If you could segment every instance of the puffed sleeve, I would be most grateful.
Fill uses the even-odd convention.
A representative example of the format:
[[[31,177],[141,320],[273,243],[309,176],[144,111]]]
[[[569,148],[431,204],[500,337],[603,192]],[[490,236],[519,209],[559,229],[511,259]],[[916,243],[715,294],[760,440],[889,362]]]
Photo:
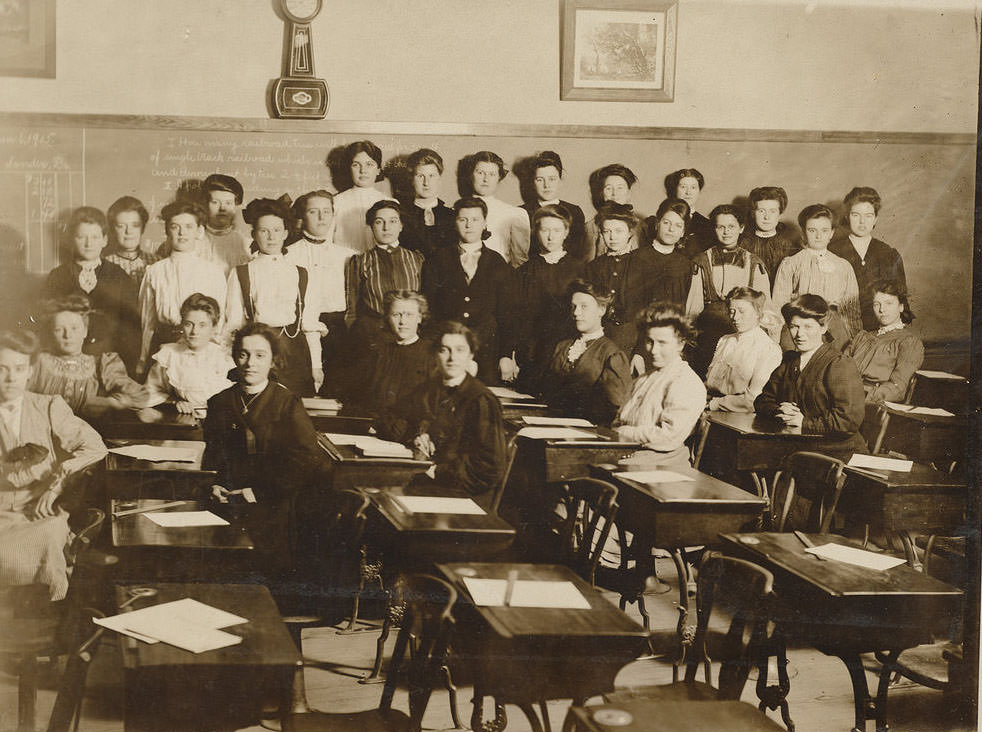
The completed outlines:
[[[824,384],[829,400],[829,409],[820,414],[812,416],[804,416],[802,424],[802,432],[814,434],[846,434],[858,432],[865,416],[865,394],[859,370],[852,359],[841,355],[830,363],[824,377]]]
[[[52,434],[59,448],[69,455],[61,464],[61,469],[66,475],[77,472],[97,462],[106,456],[107,450],[99,434],[86,422],[75,415],[62,397],[56,395],[51,398],[48,410]]]
[[[171,397],[171,390],[165,366],[156,360],[150,369],[146,380],[147,400],[147,406],[151,407],[166,403]]]
[[[509,262],[513,267],[517,267],[526,262],[529,257],[531,229],[528,213],[523,209],[515,206],[509,232],[508,255]]]
[[[774,279],[773,288],[772,301],[774,308],[778,311],[788,302],[791,300],[794,289],[794,264],[789,258],[785,258],[779,265]]]
[[[859,297],[859,288],[853,267],[843,260],[844,265],[841,274],[844,280],[844,293],[842,299],[838,304],[842,316],[849,330],[850,336],[862,331],[862,318]]]
[[[107,396],[117,399],[127,408],[141,408],[148,405],[148,392],[146,388],[129,377],[124,363],[118,354],[111,352],[107,352],[100,355],[99,360],[99,379]]]

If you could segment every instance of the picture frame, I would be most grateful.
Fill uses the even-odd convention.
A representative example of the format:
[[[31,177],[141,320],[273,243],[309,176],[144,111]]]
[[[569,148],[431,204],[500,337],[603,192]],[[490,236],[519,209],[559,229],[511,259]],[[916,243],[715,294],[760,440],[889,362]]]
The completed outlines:
[[[0,5],[0,76],[12,76],[54,78],[56,73],[55,16],[56,0],[4,0]]]
[[[561,100],[584,101],[674,102],[678,0],[564,0],[561,33]]]

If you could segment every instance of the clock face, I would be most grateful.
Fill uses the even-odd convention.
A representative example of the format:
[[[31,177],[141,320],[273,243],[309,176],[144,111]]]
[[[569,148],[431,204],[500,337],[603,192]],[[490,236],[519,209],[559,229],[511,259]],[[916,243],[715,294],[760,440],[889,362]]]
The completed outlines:
[[[320,12],[322,4],[322,0],[281,0],[284,12],[293,20],[297,22],[307,22],[311,20]]]

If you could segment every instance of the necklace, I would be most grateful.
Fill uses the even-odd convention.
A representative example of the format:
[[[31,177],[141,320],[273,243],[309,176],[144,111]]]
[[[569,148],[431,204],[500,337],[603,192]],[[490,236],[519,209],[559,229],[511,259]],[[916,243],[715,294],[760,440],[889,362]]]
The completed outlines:
[[[247,402],[246,399],[240,392],[239,397],[242,407],[243,414],[247,414],[249,411],[249,409],[256,400],[261,396],[263,391],[251,396]]]

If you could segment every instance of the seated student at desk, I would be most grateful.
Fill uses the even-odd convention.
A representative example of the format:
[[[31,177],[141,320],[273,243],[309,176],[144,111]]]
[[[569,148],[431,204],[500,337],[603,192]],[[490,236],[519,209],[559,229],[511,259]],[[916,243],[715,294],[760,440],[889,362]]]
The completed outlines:
[[[75,416],[60,396],[34,394],[26,390],[38,348],[37,339],[31,332],[0,332],[0,586],[40,583],[47,586],[52,600],[64,599],[68,586],[68,569],[65,552],[70,536],[66,513],[57,503],[68,478],[105,457],[106,449],[99,436],[87,423]]]
[[[504,475],[506,456],[505,433],[500,403],[487,387],[471,375],[475,353],[479,345],[473,332],[461,323],[451,321],[442,324],[433,332],[439,373],[417,390],[407,402],[378,424],[379,436],[411,445],[420,456],[434,462],[428,475],[443,487],[455,488],[479,500],[489,500],[491,492]]]
[[[87,418],[99,417],[111,411],[142,408],[147,403],[147,394],[145,388],[128,377],[125,365],[117,353],[103,352],[97,356],[84,354],[82,350],[88,336],[90,305],[88,298],[80,295],[71,295],[62,299],[44,302],[41,318],[42,329],[48,347],[38,355],[29,386],[30,392],[61,395],[77,415]]]
[[[690,465],[689,451],[684,443],[697,423],[706,403],[706,388],[682,357],[683,348],[694,339],[695,331],[679,307],[672,303],[656,302],[641,312],[638,321],[645,351],[649,354],[652,366],[650,371],[636,380],[631,395],[621,408],[614,425],[621,440],[640,442],[658,465],[668,468]]]
[[[780,348],[759,325],[768,299],[765,294],[749,287],[735,287],[727,294],[726,301],[731,321],[736,332],[724,335],[718,341],[712,361],[709,366],[706,379],[709,398],[707,408],[712,411],[723,411],[753,413],[754,402],[775,369],[781,362],[782,355]]]
[[[229,501],[230,492],[251,488],[258,502],[245,513],[244,522],[257,547],[257,562],[268,581],[292,566],[293,540],[291,521],[299,491],[312,483],[324,462],[323,453],[318,445],[316,432],[299,398],[270,376],[284,353],[276,331],[261,323],[248,323],[235,333],[232,350],[240,382],[209,399],[203,427],[205,446],[201,468],[218,472],[212,492],[219,501]]]
[[[204,407],[210,397],[232,386],[227,374],[236,366],[226,349],[212,340],[220,318],[220,306],[214,298],[196,292],[185,300],[181,307],[182,335],[180,342],[164,344],[153,357],[154,361],[147,378],[148,406],[155,406],[170,401],[174,402],[179,413],[190,414],[197,408]]]
[[[873,294],[871,307],[879,326],[876,330],[863,330],[856,334],[843,350],[844,355],[851,357],[855,361],[863,380],[867,403],[876,404],[886,401],[902,402],[911,379],[924,360],[924,348],[920,336],[909,326],[915,317],[910,308],[906,291],[901,283],[893,281],[878,281],[871,286]]]
[[[420,338],[419,329],[428,317],[427,299],[422,295],[411,290],[395,290],[387,293],[384,300],[386,320],[395,340],[381,342],[366,355],[364,363],[356,370],[361,378],[357,384],[353,384],[343,398],[343,413],[375,417],[386,414],[407,400],[433,374],[435,362],[431,343]]]
[[[864,396],[862,380],[853,360],[839,352],[835,345],[824,341],[830,315],[829,305],[819,295],[803,294],[782,306],[782,312],[796,350],[786,352],[780,365],[776,368],[754,404],[757,415],[779,419],[790,427],[800,427],[804,434],[827,435],[827,440],[815,450],[845,460],[855,453],[867,453],[867,447],[859,432],[864,416]]]
[[[565,416],[583,417],[597,424],[609,425],[630,393],[632,381],[628,357],[614,342],[605,336],[602,323],[611,299],[602,295],[589,283],[582,280],[575,280],[568,289],[572,319],[579,337],[562,340],[554,348],[548,370],[539,383],[539,393],[552,409]]]

